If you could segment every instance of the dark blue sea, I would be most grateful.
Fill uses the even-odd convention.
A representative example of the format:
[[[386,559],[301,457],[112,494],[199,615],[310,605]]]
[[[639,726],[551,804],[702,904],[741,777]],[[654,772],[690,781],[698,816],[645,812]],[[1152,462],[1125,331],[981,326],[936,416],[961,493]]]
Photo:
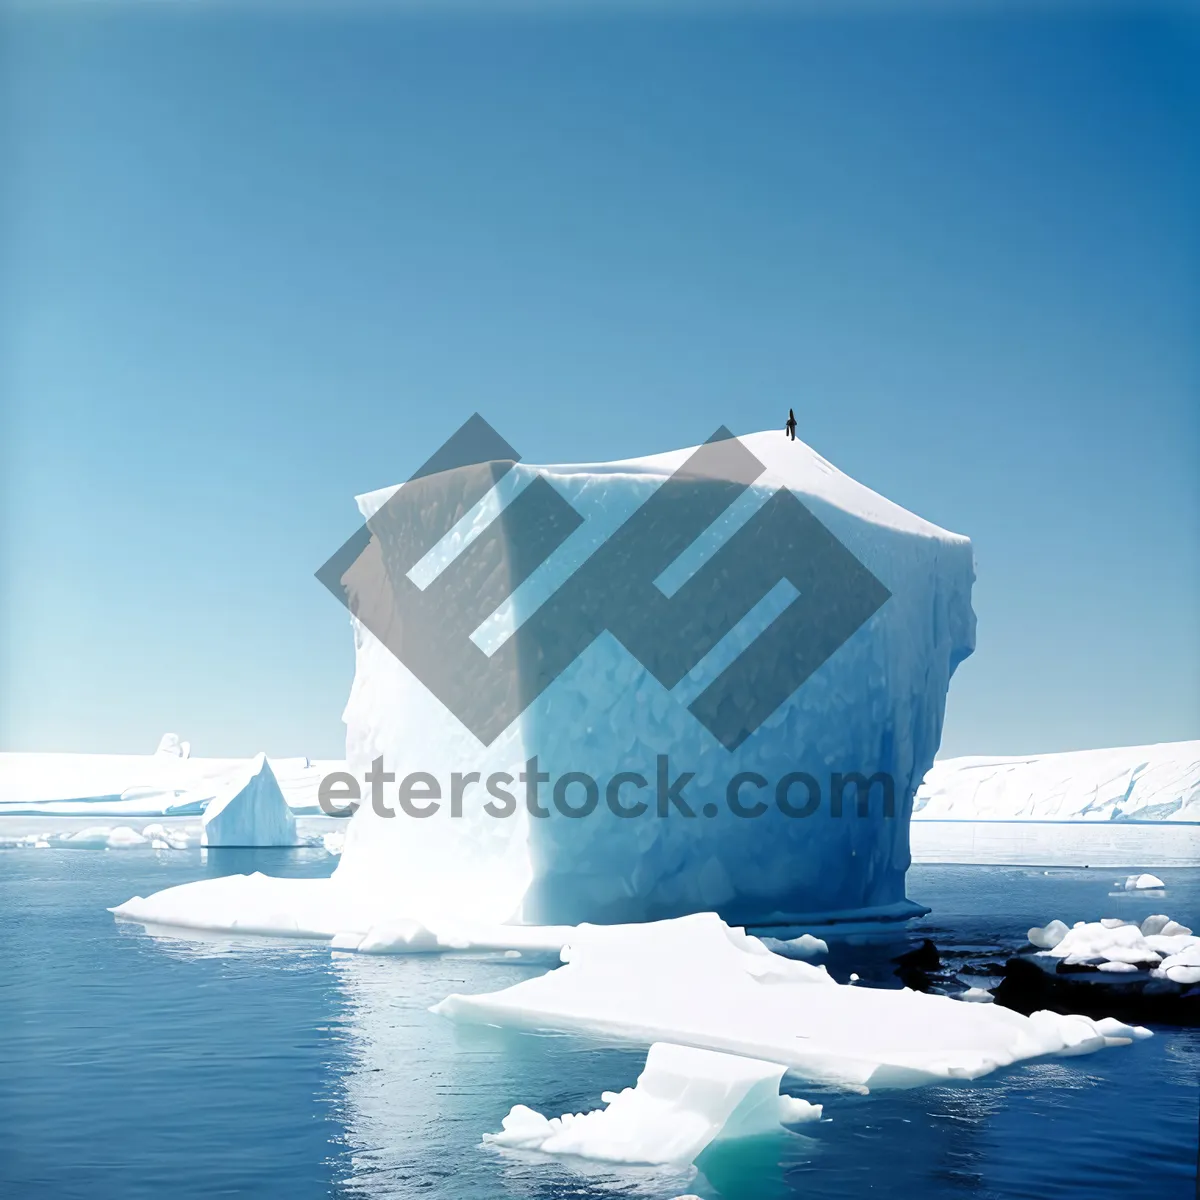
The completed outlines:
[[[1156,1197],[1195,1197],[1200,1090],[1200,1031],[1157,1029],[1154,1039],[1099,1054],[1016,1066],[971,1084],[849,1096],[787,1082],[788,1091],[825,1104],[826,1122],[756,1143],[708,1150],[695,1169],[610,1168],[498,1152],[479,1143],[517,1101],[552,1115],[600,1107],[600,1092],[633,1084],[645,1053],[566,1038],[460,1028],[426,1010],[447,993],[496,989],[545,968],[513,960],[440,957],[353,957],[308,944],[161,939],[115,921],[105,909],[132,896],[214,873],[328,874],[335,861],[319,851],[178,852],[0,849],[0,1197],[18,1198],[360,1197],[542,1198],[699,1196],[709,1200],[846,1197]],[[1017,947],[1032,924],[1112,915],[1137,919],[1159,910],[1193,925],[1200,923],[1200,870],[1160,870],[1168,888],[1165,900],[1110,895],[1116,871],[927,866],[909,872],[909,895],[934,910],[909,933],[913,942],[927,936],[969,965]],[[890,982],[890,957],[905,947],[838,949],[831,966],[839,977],[857,966],[866,981]]]

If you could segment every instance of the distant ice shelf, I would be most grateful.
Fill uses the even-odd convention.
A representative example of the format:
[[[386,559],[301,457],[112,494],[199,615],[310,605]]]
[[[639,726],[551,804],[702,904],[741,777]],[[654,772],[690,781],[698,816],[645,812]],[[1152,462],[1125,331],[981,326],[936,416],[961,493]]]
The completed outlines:
[[[201,815],[214,797],[226,791],[256,760],[252,758],[193,758],[189,744],[170,732],[164,735],[155,754],[112,754],[13,752],[0,753],[0,817],[43,815],[63,817],[192,817]],[[271,757],[270,768],[293,815],[320,816],[317,792],[320,780],[333,771],[345,770],[345,763],[337,760],[311,760],[306,757]]]
[[[1200,858],[1200,740],[1029,756],[952,758],[935,762],[916,794],[911,830],[913,861],[1139,868],[1194,865]]]
[[[913,812],[913,820],[1009,821],[1170,822],[1200,823],[1200,740],[1138,746],[1012,757],[961,757],[935,761],[918,789]]]

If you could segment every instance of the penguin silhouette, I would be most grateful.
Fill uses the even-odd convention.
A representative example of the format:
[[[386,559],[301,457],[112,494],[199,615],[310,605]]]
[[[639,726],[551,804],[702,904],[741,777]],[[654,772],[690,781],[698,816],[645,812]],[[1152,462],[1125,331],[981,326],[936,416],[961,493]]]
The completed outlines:
[[[786,433],[790,440],[795,440],[796,421],[793,410],[789,408],[789,416],[785,426]]]

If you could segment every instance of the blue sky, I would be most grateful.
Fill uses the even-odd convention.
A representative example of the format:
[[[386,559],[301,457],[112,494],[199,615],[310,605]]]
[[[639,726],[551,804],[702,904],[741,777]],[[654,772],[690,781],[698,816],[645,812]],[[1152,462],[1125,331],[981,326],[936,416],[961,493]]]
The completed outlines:
[[[951,686],[943,753],[1020,753],[1200,736],[1200,82],[1197,23],[1166,13],[949,18],[939,12],[822,17],[704,15],[416,17],[389,7],[285,16],[265,8],[59,6],[8,12],[0,36],[0,236],[0,384],[4,522],[0,564],[0,748],[141,751],[175,728],[201,753],[339,754],[354,654],[344,613],[311,574],[357,525],[353,494],[402,480],[476,408],[533,462],[618,457],[700,441],[723,421],[739,432],[777,426],[794,406],[803,438],[854,477],[976,542],[979,645]]]

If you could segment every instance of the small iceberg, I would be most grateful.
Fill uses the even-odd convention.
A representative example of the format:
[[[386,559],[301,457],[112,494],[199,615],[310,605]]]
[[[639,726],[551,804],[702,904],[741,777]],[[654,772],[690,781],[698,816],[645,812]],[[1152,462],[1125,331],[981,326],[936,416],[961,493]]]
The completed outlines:
[[[290,847],[298,844],[295,820],[264,754],[259,753],[245,770],[231,776],[204,809],[201,844],[208,847]]]
[[[780,1132],[783,1125],[820,1120],[823,1107],[779,1094],[779,1085],[786,1068],[781,1064],[669,1043],[656,1043],[650,1046],[646,1064],[634,1087],[601,1095],[606,1108],[549,1118],[523,1105],[515,1105],[503,1120],[502,1132],[483,1135],[484,1144],[626,1164],[688,1164],[713,1142]]]
[[[1140,891],[1165,889],[1166,885],[1161,879],[1152,874],[1144,873],[1136,875],[1129,875],[1125,880],[1122,886],[1124,891]]]

